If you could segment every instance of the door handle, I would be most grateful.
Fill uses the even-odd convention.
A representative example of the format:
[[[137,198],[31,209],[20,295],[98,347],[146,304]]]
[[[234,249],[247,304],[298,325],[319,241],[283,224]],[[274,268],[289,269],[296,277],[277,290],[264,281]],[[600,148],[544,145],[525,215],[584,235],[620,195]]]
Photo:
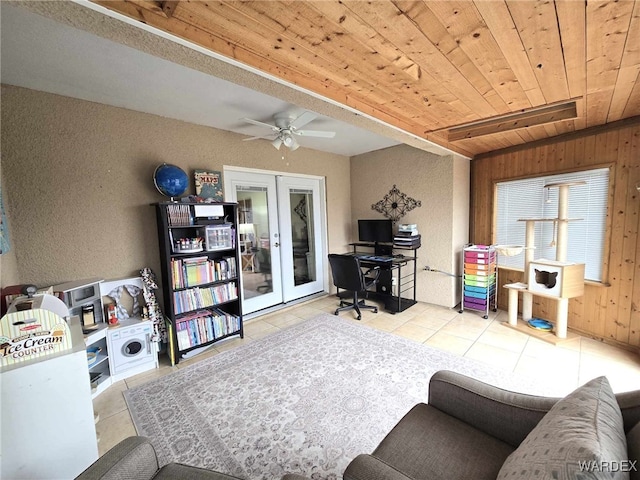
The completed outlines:
[[[275,244],[274,242],[274,247],[279,247],[280,245],[277,241]]]

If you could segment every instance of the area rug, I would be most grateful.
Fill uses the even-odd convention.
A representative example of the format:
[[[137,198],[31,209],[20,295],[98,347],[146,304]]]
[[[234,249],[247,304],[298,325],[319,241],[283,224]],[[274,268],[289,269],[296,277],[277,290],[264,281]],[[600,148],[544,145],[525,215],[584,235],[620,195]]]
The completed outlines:
[[[161,465],[173,461],[219,471],[246,479],[278,479],[285,473],[297,473],[320,480],[342,478],[343,471],[356,455],[371,452],[390,430],[415,403],[427,401],[429,379],[436,371],[444,369],[456,371],[508,389],[538,394],[539,387],[526,380],[455,355],[331,315],[321,315],[259,340],[209,358],[166,376],[126,391],[125,396],[138,434],[150,437],[157,451]]]

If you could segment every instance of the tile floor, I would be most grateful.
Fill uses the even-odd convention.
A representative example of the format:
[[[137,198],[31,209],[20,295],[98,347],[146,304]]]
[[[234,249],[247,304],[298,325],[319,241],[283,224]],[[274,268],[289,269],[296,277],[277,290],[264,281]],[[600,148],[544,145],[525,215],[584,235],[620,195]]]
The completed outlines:
[[[557,347],[505,326],[506,311],[491,312],[490,319],[484,320],[479,312],[467,311],[460,315],[457,310],[419,303],[397,315],[386,314],[382,309],[377,314],[364,310],[361,322],[369,326],[488,364],[493,367],[523,375],[533,376],[558,396],[568,393],[578,386],[597,376],[606,374],[615,392],[640,389],[640,355],[581,336],[567,344]],[[337,304],[336,296],[327,296],[245,322],[245,339],[234,338],[224,341],[192,359],[182,361],[172,368],[164,359],[159,369],[132,377],[114,384],[94,400],[94,410],[100,416],[96,427],[100,439],[99,450],[100,456],[121,440],[136,433],[122,393],[127,389],[172,372],[208,357],[258,339],[323,312],[333,313]],[[356,322],[354,312],[343,312],[339,316]]]

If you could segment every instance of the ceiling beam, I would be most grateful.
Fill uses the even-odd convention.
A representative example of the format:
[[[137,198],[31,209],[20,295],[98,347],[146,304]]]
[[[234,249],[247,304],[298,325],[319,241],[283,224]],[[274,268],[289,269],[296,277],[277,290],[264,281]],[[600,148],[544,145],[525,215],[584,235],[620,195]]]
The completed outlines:
[[[511,114],[503,115],[486,120],[474,122],[454,127],[446,130],[447,138],[450,142],[503,132],[570,119],[577,117],[577,109],[575,100],[569,101],[534,109]]]

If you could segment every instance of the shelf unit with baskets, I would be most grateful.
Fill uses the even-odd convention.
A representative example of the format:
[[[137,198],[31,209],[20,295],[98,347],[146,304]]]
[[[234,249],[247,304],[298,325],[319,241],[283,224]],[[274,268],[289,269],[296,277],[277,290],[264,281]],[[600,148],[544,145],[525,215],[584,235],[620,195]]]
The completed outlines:
[[[240,296],[240,279],[239,275],[240,255],[237,239],[237,203],[214,203],[214,204],[164,202],[156,204],[157,222],[160,247],[164,307],[169,335],[168,352],[173,365],[179,363],[181,358],[186,358],[223,339],[236,335],[243,336],[242,306]]]
[[[463,267],[462,284],[462,295],[459,313],[462,313],[466,309],[484,312],[483,318],[488,319],[489,310],[497,311],[497,294],[496,290],[498,270],[497,269],[497,253],[494,246],[476,245],[470,244],[463,247],[462,258]]]

